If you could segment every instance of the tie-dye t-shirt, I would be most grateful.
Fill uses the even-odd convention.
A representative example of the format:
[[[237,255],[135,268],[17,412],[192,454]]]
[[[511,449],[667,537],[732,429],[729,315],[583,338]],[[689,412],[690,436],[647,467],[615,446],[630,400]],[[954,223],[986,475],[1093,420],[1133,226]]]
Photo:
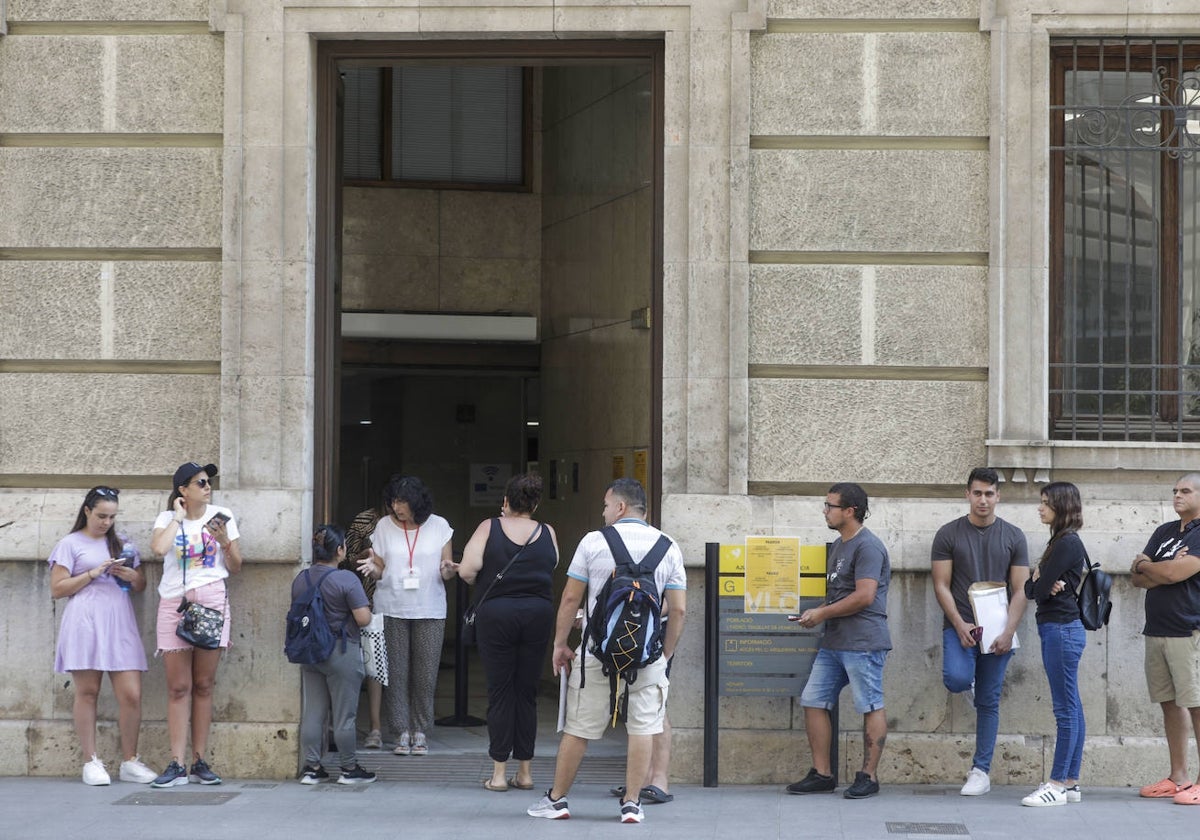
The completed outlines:
[[[222,513],[230,517],[225,527],[230,540],[240,537],[236,522],[230,510],[210,504],[199,519],[185,519],[177,532],[171,552],[164,557],[162,578],[158,590],[160,597],[167,598],[181,597],[184,592],[183,568],[186,561],[186,581],[188,590],[229,577],[229,573],[224,561],[223,551],[217,541],[204,526],[215,514]],[[172,511],[164,511],[159,513],[153,525],[154,530],[171,527]]]

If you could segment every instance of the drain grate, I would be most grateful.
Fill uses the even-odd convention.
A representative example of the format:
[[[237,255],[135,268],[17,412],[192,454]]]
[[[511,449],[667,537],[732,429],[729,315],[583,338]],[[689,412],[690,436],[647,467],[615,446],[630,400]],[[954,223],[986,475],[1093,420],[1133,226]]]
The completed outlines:
[[[965,824],[957,823],[926,822],[886,822],[888,833],[895,834],[954,836],[970,836]]]
[[[249,782],[239,785],[243,789],[266,790],[276,789],[279,786],[278,783],[270,782]]]
[[[239,796],[239,793],[199,792],[195,793],[178,791],[147,791],[133,794],[111,803],[117,805],[152,806],[210,806],[221,805]]]

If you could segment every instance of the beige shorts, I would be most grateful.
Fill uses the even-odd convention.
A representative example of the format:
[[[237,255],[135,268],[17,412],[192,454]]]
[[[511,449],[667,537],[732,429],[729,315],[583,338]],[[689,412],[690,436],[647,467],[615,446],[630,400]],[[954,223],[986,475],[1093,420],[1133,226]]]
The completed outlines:
[[[1195,630],[1190,637],[1145,637],[1145,673],[1151,701],[1157,703],[1172,701],[1182,708],[1200,708],[1200,630]]]
[[[609,678],[604,675],[599,661],[589,653],[584,659],[586,663],[586,679],[580,690],[580,656],[576,655],[568,682],[565,733],[589,740],[599,740],[612,722],[610,707],[611,688]],[[655,662],[641,669],[634,683],[630,686],[626,730],[629,735],[652,735],[662,733],[669,683],[666,673],[668,663],[664,657]]]

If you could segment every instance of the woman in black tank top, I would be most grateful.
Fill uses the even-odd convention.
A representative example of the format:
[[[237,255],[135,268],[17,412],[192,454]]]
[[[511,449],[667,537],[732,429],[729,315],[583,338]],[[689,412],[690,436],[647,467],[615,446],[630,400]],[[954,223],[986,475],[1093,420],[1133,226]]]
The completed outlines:
[[[513,477],[506,486],[500,517],[482,521],[465,547],[458,574],[467,582],[475,584],[476,637],[488,684],[489,754],[494,763],[492,775],[482,783],[487,790],[532,789],[531,767],[537,730],[537,691],[548,645],[554,631],[553,572],[559,555],[554,528],[532,518],[541,497],[542,477],[533,473]],[[511,779],[506,775],[509,757],[519,761],[518,771]]]

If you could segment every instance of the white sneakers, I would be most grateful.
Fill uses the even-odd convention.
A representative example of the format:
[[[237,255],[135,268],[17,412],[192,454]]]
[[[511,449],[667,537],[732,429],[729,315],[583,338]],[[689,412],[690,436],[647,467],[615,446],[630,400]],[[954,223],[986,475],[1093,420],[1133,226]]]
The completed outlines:
[[[120,764],[118,776],[120,781],[146,784],[155,780],[157,774],[140,761],[140,757],[137,756]],[[111,778],[103,762],[94,754],[90,761],[84,764],[82,770],[82,780],[85,784],[95,786],[111,785]]]
[[[986,794],[991,790],[990,779],[988,773],[978,768],[973,767],[967,777],[965,782],[959,793],[964,796],[977,796]]]
[[[111,779],[105,768],[104,763],[99,760],[97,756],[93,755],[90,761],[84,764],[82,770],[82,780],[85,784],[93,786],[103,786],[111,784]]]
[[[142,784],[147,784],[155,780],[158,774],[140,761],[140,755],[121,763],[119,769],[119,779],[123,782],[130,782]]]
[[[1042,807],[1064,805],[1068,802],[1067,791],[1047,782],[1021,800],[1021,805],[1033,807]]]

